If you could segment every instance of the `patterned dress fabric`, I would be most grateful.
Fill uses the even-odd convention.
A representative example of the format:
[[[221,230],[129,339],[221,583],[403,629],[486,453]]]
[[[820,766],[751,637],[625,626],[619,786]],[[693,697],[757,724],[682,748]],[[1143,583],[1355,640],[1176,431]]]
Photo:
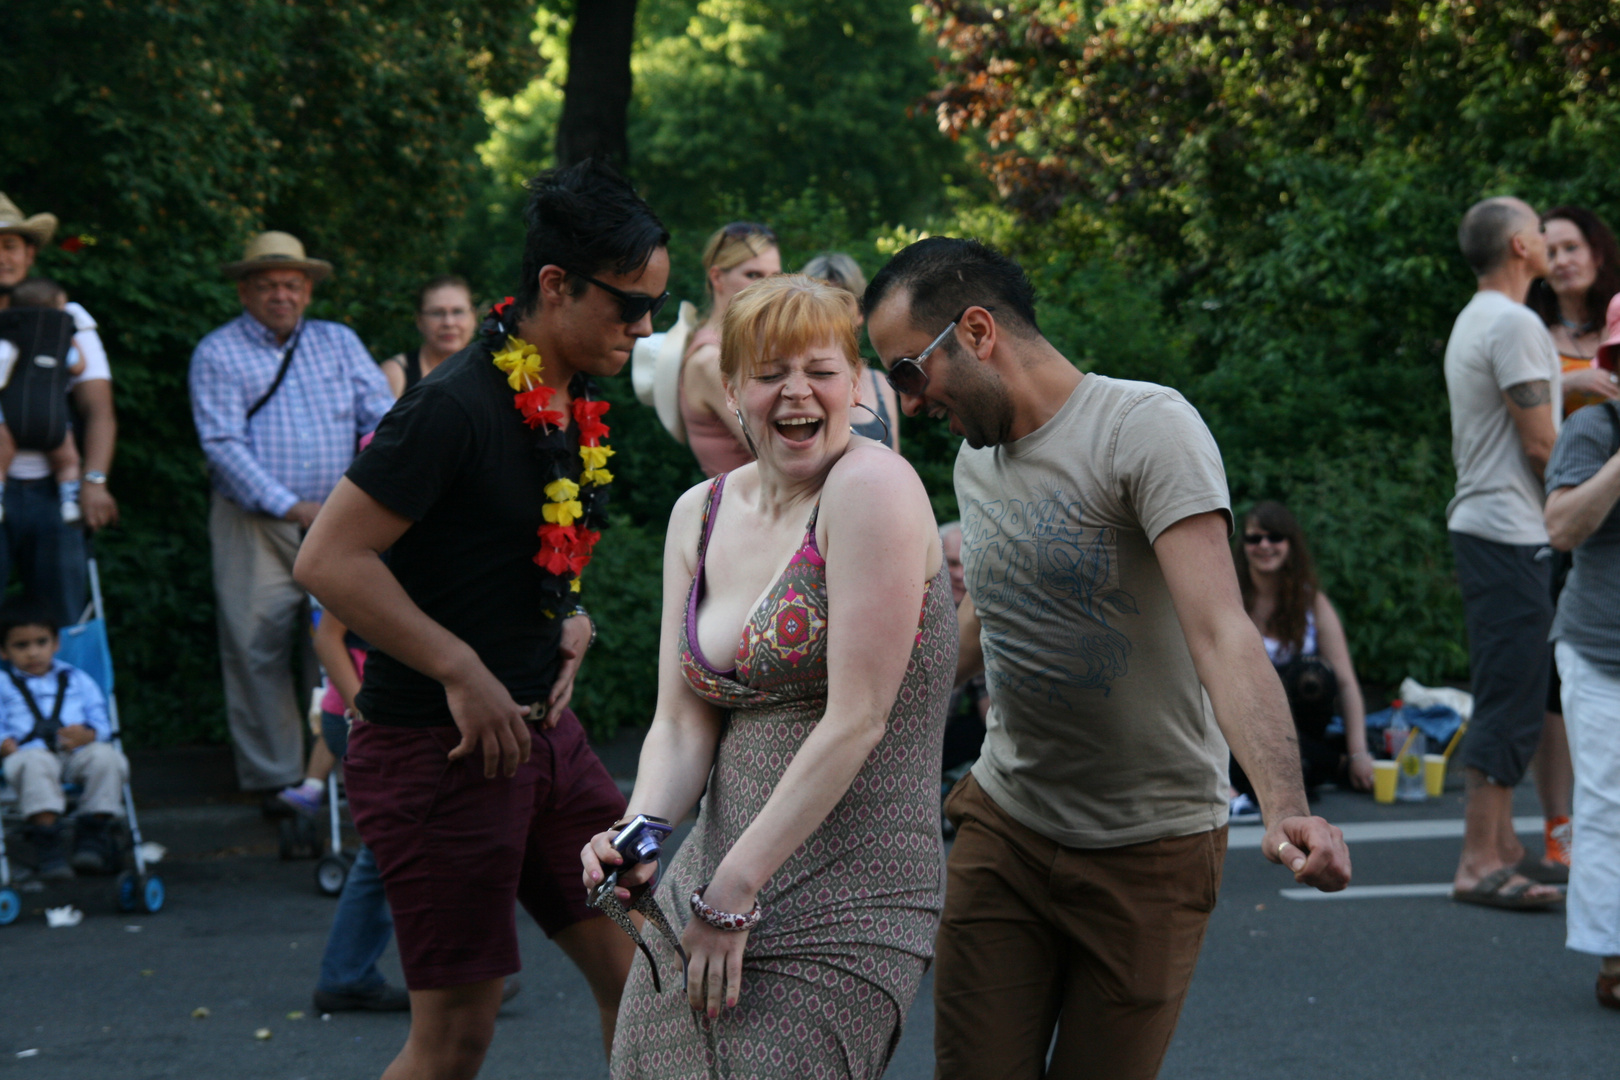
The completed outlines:
[[[944,569],[926,588],[916,643],[884,736],[829,817],[774,874],[759,898],[765,917],[747,940],[739,1005],[712,1021],[690,1009],[679,974],[665,975],[663,994],[655,993],[646,959],[637,954],[622,1001],[610,1069],[614,1079],[875,1078],[885,1071],[932,953],[943,899],[943,851],[939,822],[939,780],[944,717],[956,665],[957,622]],[[709,881],[723,856],[760,811],[827,705],[827,599],[824,561],[816,545],[814,515],[800,549],[746,624],[732,670],[718,671],[702,656],[694,633],[711,523],[724,486],[723,474],[712,488],[681,643],[682,671],[695,693],[728,711],[715,767],[695,825],[659,886],[659,901],[679,932],[691,919],[690,894]],[[650,940],[662,971],[679,973],[679,960],[663,939]]]

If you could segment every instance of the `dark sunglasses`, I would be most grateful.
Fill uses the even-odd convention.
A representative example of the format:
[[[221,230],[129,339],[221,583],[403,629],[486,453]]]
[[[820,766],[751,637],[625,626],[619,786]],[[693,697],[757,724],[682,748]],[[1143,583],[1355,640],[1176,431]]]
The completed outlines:
[[[1263,541],[1268,541],[1274,545],[1284,543],[1289,539],[1286,534],[1275,532],[1246,533],[1243,538],[1245,544],[1251,546],[1257,546]]]
[[[773,244],[777,243],[777,235],[767,226],[762,224],[749,222],[734,222],[725,226],[722,232],[727,239],[736,240],[752,236],[759,236]]]
[[[569,271],[575,276],[609,293],[619,300],[621,307],[621,320],[627,324],[633,324],[648,316],[656,317],[670,298],[668,290],[656,297],[645,294],[629,293],[577,271]]]
[[[921,396],[929,384],[929,378],[922,365],[955,329],[970,305],[948,324],[929,346],[914,357],[900,357],[887,364],[886,377],[891,386],[899,393],[909,396]]]

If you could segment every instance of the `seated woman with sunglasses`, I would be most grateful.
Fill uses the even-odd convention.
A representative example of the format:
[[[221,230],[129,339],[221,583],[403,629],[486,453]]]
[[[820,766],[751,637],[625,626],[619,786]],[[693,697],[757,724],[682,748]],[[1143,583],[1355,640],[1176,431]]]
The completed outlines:
[[[743,436],[741,424],[728,402],[721,372],[721,325],[733,297],[751,284],[782,272],[776,236],[766,225],[736,221],[713,233],[705,247],[702,262],[710,307],[702,324],[692,334],[687,345],[679,382],[679,405],[689,444],[700,467],[709,478],[740,467],[754,459]]]
[[[1358,789],[1369,790],[1373,782],[1372,754],[1368,751],[1364,705],[1342,624],[1331,601],[1319,586],[1303,533],[1291,512],[1279,502],[1259,502],[1245,519],[1242,540],[1234,555],[1246,610],[1263,637],[1267,653],[1284,681],[1298,734],[1307,791],[1325,782],[1349,782]],[[1231,809],[1234,817],[1258,812],[1252,787],[1234,759],[1231,766],[1231,782],[1237,792]],[[1344,733],[1329,734],[1336,698],[1342,705]]]
[[[615,1078],[878,1077],[885,1069],[932,953],[942,902],[938,778],[945,712],[956,665],[957,631],[951,586],[926,491],[906,460],[849,429],[862,375],[851,296],[826,283],[795,274],[748,287],[730,306],[723,323],[724,385],[758,460],[686,492],[672,512],[666,549],[658,700],[626,815],[581,851],[587,891],[624,864],[611,842],[634,814],[679,821],[702,796],[700,816],[656,889],[657,904],[681,933],[687,963],[684,994],[675,947],[649,931],[649,953],[636,958],[621,1004],[610,1070]],[[653,877],[654,863],[640,863],[623,871],[613,893],[625,904]]]

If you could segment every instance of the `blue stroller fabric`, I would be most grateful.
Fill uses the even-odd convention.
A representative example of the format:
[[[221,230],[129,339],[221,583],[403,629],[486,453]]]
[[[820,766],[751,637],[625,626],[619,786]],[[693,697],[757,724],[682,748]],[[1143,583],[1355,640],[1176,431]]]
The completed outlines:
[[[1399,709],[1400,716],[1407,727],[1421,730],[1437,753],[1447,745],[1462,725],[1460,713],[1446,705],[1432,705],[1423,707],[1403,706]],[[1366,726],[1369,731],[1387,729],[1393,725],[1396,710],[1388,708],[1366,714]]]
[[[58,658],[82,670],[92,678],[107,696],[111,698],[114,681],[111,653],[104,620],[92,619],[85,622],[62,628],[60,632]]]

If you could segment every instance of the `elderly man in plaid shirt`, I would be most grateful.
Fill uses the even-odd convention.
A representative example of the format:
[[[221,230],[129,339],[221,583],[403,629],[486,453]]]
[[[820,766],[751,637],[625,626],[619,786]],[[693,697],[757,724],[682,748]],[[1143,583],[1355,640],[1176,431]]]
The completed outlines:
[[[189,378],[193,415],[213,486],[209,525],[224,685],[239,782],[243,790],[266,792],[266,810],[277,811],[274,793],[304,776],[301,713],[291,669],[297,623],[305,597],[291,573],[302,535],[354,457],[358,439],[374,428],[393,401],[385,376],[355,333],[343,324],[302,318],[316,282],[331,274],[330,263],[306,257],[302,243],[287,233],[267,232],[250,241],[243,259],[222,268],[236,282],[244,313],[204,337],[192,355]]]

